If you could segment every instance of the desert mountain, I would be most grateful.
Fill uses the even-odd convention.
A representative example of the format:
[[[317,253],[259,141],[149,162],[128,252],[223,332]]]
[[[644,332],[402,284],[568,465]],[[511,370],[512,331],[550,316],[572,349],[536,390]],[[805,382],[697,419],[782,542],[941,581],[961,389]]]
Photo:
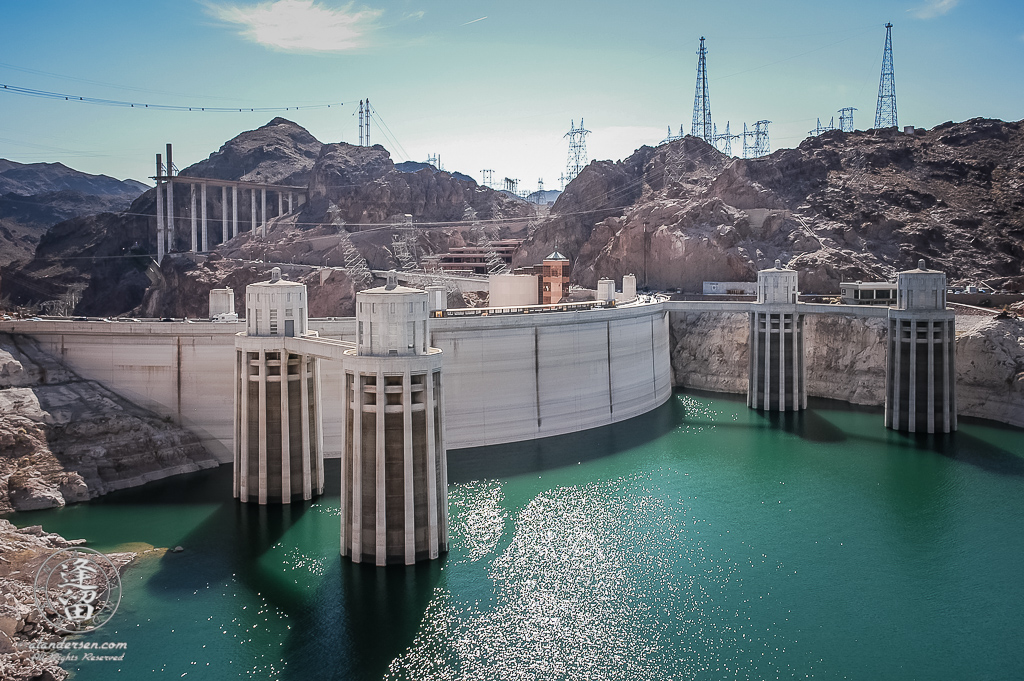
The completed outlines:
[[[500,218],[527,218],[534,210],[529,204],[430,166],[409,173],[398,170],[384,147],[320,143],[303,127],[279,117],[264,126],[239,134],[206,159],[182,169],[179,176],[267,182],[309,187],[309,201],[299,212],[269,221],[266,240],[245,231],[216,250],[228,259],[344,264],[337,247],[342,223],[382,224],[397,216],[411,215],[415,223]],[[135,310],[158,316],[193,314],[192,306],[177,296],[146,289],[183,281],[196,265],[173,256],[163,263],[171,269],[162,276],[147,275],[155,245],[155,190],[150,190],[137,198],[127,211],[72,219],[54,226],[39,245],[31,262],[0,271],[0,292],[18,305],[56,299],[77,300],[76,314],[115,315]],[[352,237],[373,267],[391,267],[390,233],[370,231]],[[191,197],[186,187],[178,185],[174,196],[176,221],[175,251],[189,250]],[[195,276],[195,290],[217,286],[221,276],[244,289],[245,277],[227,262]],[[465,243],[459,234],[424,235],[423,244],[427,252]],[[209,194],[210,215],[220,215],[220,191]],[[239,223],[249,225],[250,209],[247,200],[239,203]],[[262,268],[251,269],[253,277],[262,276]]]
[[[925,258],[929,266],[946,271],[952,283],[984,282],[995,288],[1024,290],[1024,129],[1019,122],[976,119],[906,135],[893,129],[844,133],[836,130],[758,159],[729,159],[699,139],[689,137],[655,148],[643,147],[622,162],[594,161],[563,191],[547,219],[517,254],[517,262],[534,262],[555,247],[574,260],[574,280],[592,287],[600,277],[618,277],[632,272],[655,288],[680,288],[699,291],[703,280],[754,280],[757,271],[779,259],[801,272],[801,288],[807,292],[835,292],[840,279],[882,279]]]
[[[50,226],[69,218],[114,210],[124,210],[134,198],[146,190],[146,186],[133,180],[120,180],[104,175],[92,175],[75,170],[59,163],[45,163],[23,164],[0,158],[0,266],[30,259],[41,236]]]

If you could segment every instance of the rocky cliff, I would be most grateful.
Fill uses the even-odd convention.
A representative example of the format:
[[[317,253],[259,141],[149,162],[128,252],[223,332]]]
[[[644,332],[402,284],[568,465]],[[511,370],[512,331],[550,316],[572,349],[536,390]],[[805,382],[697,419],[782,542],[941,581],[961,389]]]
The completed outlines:
[[[388,153],[380,144],[368,147],[340,143],[324,145],[310,175],[309,184],[310,199],[299,222],[329,224],[328,211],[332,205],[337,207],[341,219],[348,223],[380,224],[395,216],[410,215],[414,222],[440,222],[473,219],[487,220],[533,216],[533,207],[526,202],[479,185],[475,181],[427,166],[412,173],[397,170]]]
[[[879,279],[926,259],[930,267],[946,271],[952,283],[985,283],[997,289],[1024,290],[1024,130],[1020,123],[977,119],[907,134],[889,130],[827,133],[759,159],[729,159],[701,141],[688,137],[652,149],[643,147],[623,162],[592,162],[568,187],[516,259],[529,264],[557,247],[574,261],[574,281],[592,287],[598,278],[634,273],[654,287],[699,291],[703,280],[753,280],[757,272],[778,258],[799,271],[804,292],[835,293],[840,279]]]
[[[300,125],[278,116],[260,128],[242,133],[227,142],[205,160],[184,168],[179,174],[183,176],[227,180],[238,180],[272,184],[304,186],[308,183],[309,173],[321,151],[322,143]]]
[[[41,350],[31,338],[0,335],[0,512],[41,509],[82,501],[116,490],[172,475],[217,466],[216,461],[204,450],[196,436],[119,397],[96,382],[84,380]]]
[[[957,314],[957,397],[959,414],[994,420],[1024,428],[1024,320],[1011,316]],[[805,321],[805,376],[808,395],[841,400],[857,404],[882,406],[885,400],[886,324],[885,319],[863,319],[838,315],[823,316],[811,315]],[[673,314],[670,319],[672,366],[675,386],[731,393],[746,393],[749,345],[747,315],[709,313],[695,314]]]
[[[276,266],[281,268],[284,278],[305,284],[307,288],[308,316],[313,317],[333,317],[354,316],[355,289],[352,281],[344,270],[327,268],[321,272],[316,268],[298,265],[274,265],[248,260],[228,259],[215,254],[200,265],[188,257],[167,257],[160,269],[160,281],[149,289],[141,305],[133,314],[144,317],[205,319],[209,317],[209,293],[212,288],[233,288],[236,313],[245,318],[245,285],[270,279],[270,270]]]

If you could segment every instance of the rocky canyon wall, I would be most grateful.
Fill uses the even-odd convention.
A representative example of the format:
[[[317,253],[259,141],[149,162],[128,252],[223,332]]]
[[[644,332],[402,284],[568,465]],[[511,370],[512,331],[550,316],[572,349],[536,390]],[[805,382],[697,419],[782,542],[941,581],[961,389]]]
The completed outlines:
[[[994,420],[1024,428],[1024,320],[1012,317],[957,317],[957,393],[959,414]],[[840,315],[828,316],[811,315],[805,319],[805,364],[808,395],[841,400],[857,404],[883,406],[885,401],[886,320],[854,318]],[[674,384],[678,387],[733,393],[746,393],[749,344],[746,314],[695,313],[672,313],[670,317],[671,355]]]

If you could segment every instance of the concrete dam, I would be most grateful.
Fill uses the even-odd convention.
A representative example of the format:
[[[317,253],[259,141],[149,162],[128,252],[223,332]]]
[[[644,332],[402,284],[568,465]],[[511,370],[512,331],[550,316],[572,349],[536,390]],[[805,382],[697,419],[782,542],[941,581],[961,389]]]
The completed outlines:
[[[305,285],[283,280],[275,267],[270,280],[246,287],[246,322],[36,321],[7,322],[2,331],[30,335],[74,370],[197,432],[221,461],[234,463],[233,495],[242,502],[285,503],[323,494],[323,458],[342,457],[342,555],[381,566],[435,559],[448,548],[447,450],[549,437],[612,424],[647,412],[669,400],[673,384],[669,354],[669,315],[673,312],[745,313],[749,319],[748,407],[766,411],[798,411],[806,408],[803,319],[811,313],[888,318],[885,425],[896,430],[931,433],[956,431],[955,318],[947,308],[945,274],[920,267],[897,275],[895,307],[799,304],[797,273],[776,265],[758,273],[755,303],[680,302],[644,295],[618,305],[607,282],[599,288],[609,300],[503,308],[448,310],[440,286],[423,290],[399,286],[393,271],[386,285],[357,293],[355,319],[308,320]],[[228,290],[211,291],[211,317],[216,298],[231,299]]]
[[[644,413],[666,402],[672,391],[667,310],[662,302],[603,309],[543,313],[430,318],[430,343],[443,351],[446,392],[446,432],[448,449],[505,443],[563,434],[618,422]],[[3,332],[29,335],[83,377],[96,380],[128,399],[196,432],[210,452],[222,462],[232,462],[235,339],[245,328],[245,322],[73,321],[43,321],[0,322]],[[341,410],[343,372],[339,362],[321,361],[324,456],[337,458],[341,453],[341,430],[335,415]],[[309,319],[309,329],[347,349],[356,347],[356,319]]]

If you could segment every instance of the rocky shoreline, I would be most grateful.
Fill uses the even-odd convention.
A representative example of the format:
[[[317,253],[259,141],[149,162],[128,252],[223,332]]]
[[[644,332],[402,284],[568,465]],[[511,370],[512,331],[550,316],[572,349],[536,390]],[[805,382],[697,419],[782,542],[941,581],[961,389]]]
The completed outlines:
[[[42,643],[63,641],[64,637],[53,629],[40,615],[35,604],[33,592],[33,583],[40,565],[55,551],[85,544],[85,539],[68,540],[56,534],[44,532],[40,525],[18,528],[6,519],[0,519],[0,591],[3,595],[0,599],[0,679],[7,681],[60,681],[68,677],[68,672],[60,667],[57,655],[36,650],[30,647]],[[105,554],[120,572],[138,556],[135,552]]]
[[[62,506],[169,476],[214,467],[218,462],[203,448],[197,436],[120,397],[95,381],[85,380],[40,349],[30,337],[0,335],[0,515],[14,510],[32,510]]]

